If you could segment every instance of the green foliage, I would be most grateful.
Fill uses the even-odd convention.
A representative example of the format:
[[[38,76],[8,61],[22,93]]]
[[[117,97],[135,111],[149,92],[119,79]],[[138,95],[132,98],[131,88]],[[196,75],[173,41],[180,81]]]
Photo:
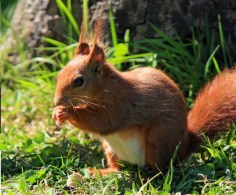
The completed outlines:
[[[16,6],[17,0],[10,0],[6,1],[0,1],[0,28],[1,26],[0,34],[5,33],[5,32],[9,26],[8,23],[8,21],[10,21],[14,12]]]
[[[64,4],[62,0],[56,0],[56,2],[60,11],[60,12],[63,17],[62,17],[67,24],[66,16],[69,22],[68,23],[69,26],[68,26],[70,30],[69,31],[69,36],[71,37],[72,33],[71,35],[71,29],[70,25],[72,25],[73,28],[77,34],[78,36],[79,34],[79,29],[78,25],[71,12],[71,0],[67,0],[67,6]]]
[[[55,88],[55,78],[58,72],[73,56],[73,52],[77,44],[71,35],[75,33],[79,33],[78,26],[75,22],[71,13],[71,1],[57,1],[58,6],[68,27],[68,45],[53,39],[43,38],[50,46],[39,49],[52,52],[51,56],[44,56],[26,60],[27,51],[20,47],[18,49],[23,62],[14,66],[7,61],[3,61],[1,68],[2,89],[1,106],[2,121],[0,140],[0,148],[2,152],[2,192],[8,194],[124,194],[128,195],[135,194],[210,194],[232,194],[236,192],[236,165],[235,161],[236,147],[236,126],[232,127],[228,134],[213,143],[206,139],[207,145],[203,147],[203,155],[195,154],[186,161],[175,167],[172,162],[167,173],[150,174],[148,170],[121,163],[122,168],[121,172],[104,177],[99,175],[89,176],[87,166],[93,166],[100,168],[104,166],[104,156],[99,143],[76,129],[66,126],[57,128],[51,118],[51,114],[53,107],[53,95]],[[142,66],[152,66],[156,68],[156,64],[167,71],[178,82],[188,95],[188,103],[192,103],[197,90],[202,86],[203,82],[212,76],[212,70],[219,73],[222,65],[231,63],[231,52],[223,35],[223,31],[219,20],[220,43],[215,43],[212,33],[208,31],[206,45],[197,38],[197,31],[193,30],[193,40],[182,40],[178,37],[172,39],[152,25],[153,29],[160,35],[158,39],[147,39],[134,43],[130,43],[129,30],[126,31],[123,41],[117,39],[113,16],[110,20],[113,44],[107,53],[108,61],[115,64],[118,68],[122,69],[122,63],[128,63],[131,69]],[[83,176],[83,181],[78,182],[78,189],[65,187],[67,176],[75,172],[79,171]],[[137,47],[143,51],[138,54],[132,54],[132,47]],[[216,55],[220,50],[223,54],[223,62]],[[86,0],[84,0],[84,13],[88,13]],[[109,15],[112,16],[112,10]]]
[[[161,31],[155,26],[151,24],[150,25],[155,32],[160,36],[154,39],[146,39],[138,41],[132,44],[134,47],[138,48],[142,51],[151,52],[157,55],[157,66],[163,69],[171,75],[183,88],[186,93],[191,89],[194,94],[213,76],[217,73],[220,73],[221,68],[233,66],[233,58],[236,54],[234,51],[233,46],[229,46],[225,41],[222,28],[220,17],[218,18],[220,41],[219,43],[215,37],[214,32],[207,27],[207,20],[206,23],[206,35],[207,39],[204,43],[199,33],[197,27],[195,30],[193,27],[193,33],[192,40],[181,40],[177,35],[175,39],[168,36]],[[216,57],[219,52],[223,52],[223,61]],[[230,56],[230,52],[232,53]]]

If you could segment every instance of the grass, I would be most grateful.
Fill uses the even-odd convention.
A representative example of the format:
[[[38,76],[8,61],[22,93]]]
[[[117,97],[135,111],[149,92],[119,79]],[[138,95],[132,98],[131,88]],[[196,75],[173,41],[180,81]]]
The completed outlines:
[[[0,4],[0,22],[1,20],[0,25],[1,29],[0,32],[1,36],[2,37],[2,34],[4,34],[8,28],[8,25],[6,25],[11,18],[15,9],[17,2],[17,0],[9,0],[7,1],[1,1]],[[0,39],[0,44],[2,39],[2,38],[1,38]]]
[[[87,166],[105,167],[105,159],[100,145],[97,141],[78,130],[66,125],[61,128],[56,127],[51,118],[53,106],[53,98],[55,87],[55,78],[59,70],[72,58],[76,43],[72,36],[74,31],[78,33],[73,17],[70,13],[70,1],[68,0],[66,5],[58,0],[57,2],[68,28],[68,45],[53,39],[44,38],[50,46],[42,49],[54,52],[51,56],[44,56],[22,61],[19,65],[13,66],[5,60],[1,68],[1,135],[0,139],[2,175],[1,180],[2,194],[127,194],[187,194],[234,194],[236,190],[236,126],[232,126],[231,131],[213,143],[206,138],[207,144],[203,148],[203,153],[193,155],[186,161],[175,166],[171,163],[168,172],[164,174],[160,173],[154,176],[150,174],[149,169],[135,166],[121,162],[122,172],[103,177],[97,175],[89,176]],[[129,31],[127,30],[124,40],[118,40],[111,11],[110,17],[113,45],[107,52],[108,60],[116,65],[121,70],[126,63],[131,69],[141,66],[159,66],[171,75],[184,91],[189,106],[191,106],[196,93],[202,85],[225,65],[229,66],[235,56],[228,43],[224,38],[220,20],[219,25],[220,38],[218,43],[214,35],[208,30],[206,43],[199,39],[197,29],[193,29],[193,36],[191,40],[181,40],[178,36],[171,38],[152,25],[153,29],[159,33],[159,39],[146,39],[133,43],[129,42]],[[67,176],[75,172],[79,171],[84,177],[83,181],[78,183],[78,190],[66,187]],[[131,47],[136,47],[141,50],[140,54],[133,54],[129,51]],[[20,50],[20,55],[25,56],[26,51]],[[222,52],[223,58],[219,57]]]

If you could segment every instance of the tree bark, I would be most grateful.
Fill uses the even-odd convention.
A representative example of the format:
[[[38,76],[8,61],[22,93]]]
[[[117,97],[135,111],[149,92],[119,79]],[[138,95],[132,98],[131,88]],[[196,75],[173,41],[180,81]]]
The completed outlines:
[[[131,33],[131,41],[139,40],[145,37],[157,37],[158,35],[151,27],[149,23],[153,24],[170,36],[173,36],[177,33],[181,38],[191,38],[192,34],[192,25],[196,26],[204,35],[206,23],[210,29],[214,29],[216,34],[218,33],[218,15],[220,15],[224,33],[227,39],[231,39],[232,42],[236,41],[236,1],[232,0],[226,0],[222,2],[221,0],[134,0],[111,0],[111,3],[115,19],[117,29],[118,37],[123,38],[126,29],[130,29]],[[34,49],[37,47],[43,47],[47,44],[43,41],[42,37],[49,37],[60,41],[65,42],[67,31],[66,26],[61,17],[55,0],[19,0],[15,13],[12,20],[12,28],[8,31],[8,35],[5,43],[2,48],[8,48],[10,52],[9,57],[16,53],[17,44],[16,40],[23,39],[29,49],[29,56],[43,55],[40,51]],[[109,5],[108,0],[90,0],[89,5],[90,18],[93,21],[100,17],[108,17],[108,13]],[[72,0],[72,11],[73,15],[80,25],[82,18],[82,1]]]

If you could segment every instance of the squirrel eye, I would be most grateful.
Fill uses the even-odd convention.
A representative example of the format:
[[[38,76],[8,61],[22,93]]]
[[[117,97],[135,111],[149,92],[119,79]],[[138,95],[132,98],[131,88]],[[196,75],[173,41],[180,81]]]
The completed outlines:
[[[84,78],[80,77],[78,78],[76,78],[73,82],[73,86],[74,88],[82,86],[84,82]]]

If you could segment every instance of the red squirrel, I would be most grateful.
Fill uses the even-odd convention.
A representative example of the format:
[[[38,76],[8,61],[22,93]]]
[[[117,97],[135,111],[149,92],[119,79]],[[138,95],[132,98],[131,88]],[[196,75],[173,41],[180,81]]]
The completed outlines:
[[[121,170],[116,160],[121,160],[142,166],[149,165],[155,170],[159,169],[162,170],[168,166],[177,146],[179,145],[178,158],[184,159],[194,152],[197,152],[202,141],[202,133],[211,137],[218,132],[228,130],[230,123],[236,123],[236,68],[224,71],[211,82],[207,84],[198,96],[191,111],[187,114],[185,100],[181,91],[175,83],[163,72],[154,68],[146,67],[124,72],[120,72],[111,65],[106,62],[104,49],[101,43],[102,33],[102,22],[97,22],[94,28],[93,37],[88,33],[82,27],[78,45],[75,52],[74,57],[58,74],[54,101],[55,107],[53,111],[52,117],[58,124],[62,124],[67,121],[71,124],[85,132],[90,133],[98,137],[101,141],[107,160],[108,168],[98,170],[103,175]],[[94,168],[89,168],[90,173],[94,173]]]

